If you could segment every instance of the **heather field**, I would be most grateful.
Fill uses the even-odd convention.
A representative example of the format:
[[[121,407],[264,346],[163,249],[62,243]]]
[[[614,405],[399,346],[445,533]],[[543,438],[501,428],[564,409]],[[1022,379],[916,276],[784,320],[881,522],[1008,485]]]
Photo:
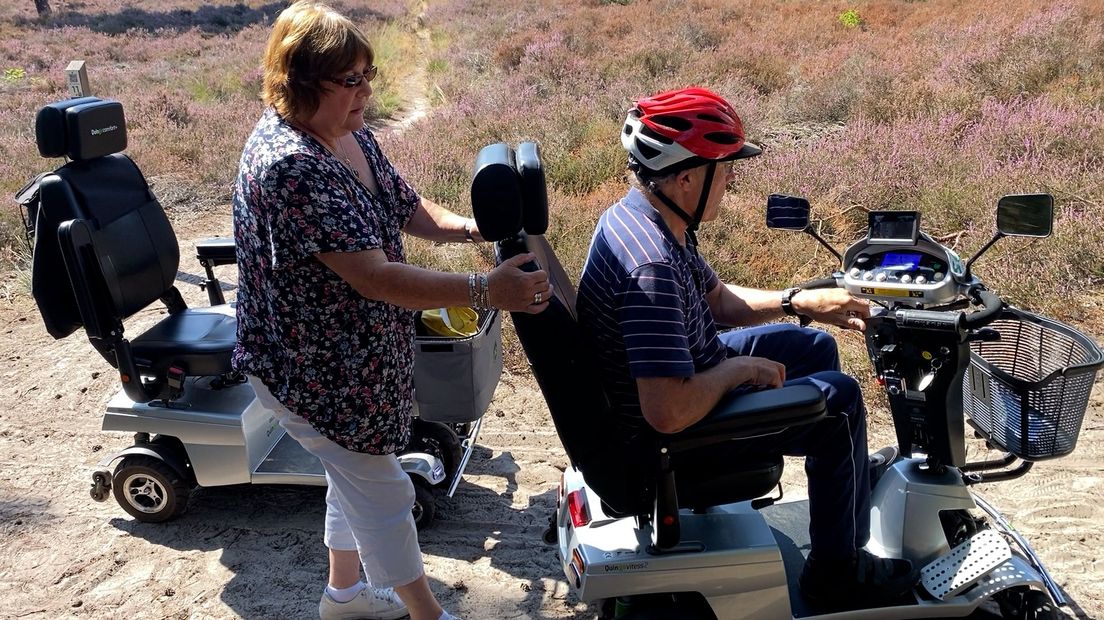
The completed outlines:
[[[578,274],[597,216],[624,192],[626,178],[618,131],[630,100],[662,89],[701,84],[729,97],[765,155],[740,164],[720,219],[703,230],[702,250],[723,278],[766,288],[821,276],[836,265],[809,237],[765,230],[762,213],[768,193],[807,196],[821,234],[841,249],[864,230],[867,209],[921,210],[925,228],[968,258],[991,237],[997,198],[1008,193],[1049,192],[1057,203],[1053,237],[1043,240],[1004,240],[974,270],[1010,301],[1071,323],[1104,340],[1104,3],[1094,0],[1056,2],[943,0],[792,1],[666,0],[332,0],[370,32],[381,68],[372,120],[391,159],[423,195],[468,213],[467,191],[475,155],[487,142],[540,142],[550,191],[550,240],[571,273]],[[42,331],[28,289],[28,260],[19,213],[10,198],[32,175],[60,164],[37,156],[32,118],[41,105],[67,96],[64,69],[71,59],[88,63],[92,94],[122,101],[127,115],[131,154],[147,175],[181,236],[183,272],[199,273],[186,248],[191,239],[230,232],[229,194],[242,144],[260,113],[258,64],[272,19],[286,1],[52,0],[53,16],[37,18],[32,0],[7,0],[0,7],[0,313],[5,365],[0,407],[0,530],[27,552],[0,563],[1,617],[305,617],[313,603],[292,591],[320,583],[325,573],[318,547],[319,496],[259,495],[245,518],[228,508],[238,497],[211,491],[199,501],[218,523],[190,513],[167,535],[120,518],[117,505],[89,503],[83,486],[101,448],[119,449],[126,439],[102,437],[97,414],[118,384],[79,335],[55,344]],[[505,330],[507,370],[467,483],[442,508],[444,526],[422,536],[436,592],[467,618],[593,618],[595,611],[571,598],[551,551],[534,549],[564,458],[511,333]],[[1075,600],[1072,614],[1104,618],[1099,549],[1104,543],[1103,395],[1098,384],[1077,452],[999,496]],[[408,248],[413,262],[461,271],[490,265],[490,248],[444,247],[414,241]],[[871,383],[859,338],[846,338],[847,369]],[[876,438],[889,438],[888,417],[872,389]]]

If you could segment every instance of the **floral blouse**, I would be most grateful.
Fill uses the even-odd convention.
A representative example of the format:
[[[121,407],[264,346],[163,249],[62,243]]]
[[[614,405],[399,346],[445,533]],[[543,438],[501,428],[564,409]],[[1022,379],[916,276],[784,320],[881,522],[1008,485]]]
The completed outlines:
[[[235,370],[258,377],[289,410],[309,421],[318,432],[347,449],[372,454],[391,454],[405,447],[410,435],[414,349],[414,312],[391,304],[365,298],[314,256],[319,253],[382,249],[391,262],[405,262],[401,231],[421,203],[418,196],[384,156],[368,128],[354,133],[379,184],[379,195],[374,197],[349,169],[313,137],[295,128],[269,108],[255,127],[244,148],[233,193],[233,218],[239,273],[237,343],[233,358]]]

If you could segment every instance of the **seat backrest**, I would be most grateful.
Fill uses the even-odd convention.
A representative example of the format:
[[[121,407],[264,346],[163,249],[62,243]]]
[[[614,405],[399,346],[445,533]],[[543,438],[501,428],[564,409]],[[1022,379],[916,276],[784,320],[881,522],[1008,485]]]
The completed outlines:
[[[551,417],[569,460],[583,475],[589,486],[615,511],[629,514],[650,512],[655,480],[643,474],[649,470],[640,454],[627,449],[615,421],[592,351],[576,319],[574,286],[543,235],[548,224],[547,193],[539,154],[536,143],[521,143],[516,151],[503,143],[486,146],[478,155],[471,190],[473,211],[483,238],[496,242],[499,262],[528,251],[534,254],[539,267],[547,271],[555,295],[546,310],[536,315],[515,312],[511,314],[515,329],[551,413]]]
[[[512,313],[514,326],[549,409],[558,434],[570,461],[583,475],[589,486],[616,512],[634,514],[650,511],[654,492],[654,478],[642,452],[628,448],[602,384],[596,359],[578,323],[575,308],[576,290],[544,236],[532,235],[525,238],[525,249],[537,255],[537,262],[549,275],[554,297],[545,311],[538,314]]]
[[[99,315],[121,321],[171,291],[179,264],[179,249],[171,225],[139,169],[130,158],[118,152],[126,148],[126,129],[122,106],[118,102],[88,97],[47,105],[36,116],[36,137],[42,157],[68,157],[67,163],[41,179],[39,187],[40,204],[35,217],[35,239],[32,266],[32,292],[49,333],[57,339],[67,336],[87,323],[80,307],[94,308]],[[88,229],[95,257],[79,269],[65,262],[57,231],[68,222],[79,222]],[[87,299],[77,300],[82,291],[95,291]]]

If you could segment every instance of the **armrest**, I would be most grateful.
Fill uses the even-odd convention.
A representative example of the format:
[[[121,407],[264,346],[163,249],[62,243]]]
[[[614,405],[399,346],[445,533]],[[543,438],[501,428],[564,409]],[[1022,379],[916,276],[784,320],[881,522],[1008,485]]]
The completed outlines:
[[[231,264],[236,263],[236,246],[233,237],[217,237],[199,240],[196,244],[196,257],[202,263],[208,263],[213,266]]]
[[[822,392],[813,385],[794,385],[780,388],[748,393],[731,393],[725,396],[711,412],[699,422],[676,434],[666,437],[669,449],[676,452],[739,438],[777,431],[794,426],[807,424],[818,421],[826,415],[826,403]]]
[[[110,304],[94,247],[90,228],[84,220],[75,219],[63,222],[58,229],[58,237],[63,259],[87,335],[93,339],[106,339],[122,332],[118,327],[118,321],[111,316]]]

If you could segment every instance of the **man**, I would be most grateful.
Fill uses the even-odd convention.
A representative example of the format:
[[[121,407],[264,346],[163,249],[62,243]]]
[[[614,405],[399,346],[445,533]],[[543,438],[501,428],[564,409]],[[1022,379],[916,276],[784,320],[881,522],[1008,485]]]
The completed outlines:
[[[734,160],[760,155],[760,149],[745,142],[742,123],[727,101],[706,89],[688,88],[641,99],[630,109],[621,135],[635,183],[626,196],[606,211],[599,221],[580,283],[578,301],[579,319],[599,356],[604,384],[629,436],[636,430],[676,433],[702,419],[731,390],[810,382],[825,393],[829,415],[821,422],[745,442],[748,450],[806,456],[806,471],[809,479],[811,552],[801,575],[801,589],[808,598],[820,603],[887,600],[907,592],[918,579],[909,561],[880,559],[862,549],[869,537],[869,479],[865,415],[860,388],[853,378],[841,373],[835,340],[825,332],[783,323],[751,327],[792,315],[861,331],[870,309],[865,301],[852,298],[843,289],[766,291],[723,284],[698,252],[695,233],[700,223],[716,220],[727,183],[734,178]],[[717,325],[743,327],[719,335]]]

